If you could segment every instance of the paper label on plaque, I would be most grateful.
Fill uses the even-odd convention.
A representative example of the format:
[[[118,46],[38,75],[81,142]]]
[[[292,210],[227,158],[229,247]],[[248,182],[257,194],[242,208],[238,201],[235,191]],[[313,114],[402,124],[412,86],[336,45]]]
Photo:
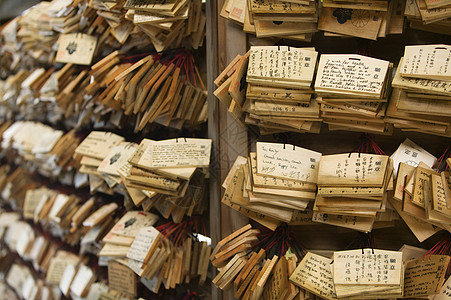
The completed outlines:
[[[90,267],[83,265],[78,269],[78,271],[71,285],[70,289],[72,293],[79,297],[83,296],[87,288],[94,276],[94,274]]]
[[[420,162],[423,162],[430,167],[435,163],[437,157],[435,157],[424,149],[419,146],[409,139],[407,139],[402,143],[401,143],[396,151],[390,156],[393,160],[394,166],[394,174],[397,174],[399,166],[399,163],[403,162],[404,163],[414,167],[417,167]]]
[[[451,297],[451,275],[446,282],[443,285],[441,289],[439,294],[434,297],[434,300],[449,300]]]

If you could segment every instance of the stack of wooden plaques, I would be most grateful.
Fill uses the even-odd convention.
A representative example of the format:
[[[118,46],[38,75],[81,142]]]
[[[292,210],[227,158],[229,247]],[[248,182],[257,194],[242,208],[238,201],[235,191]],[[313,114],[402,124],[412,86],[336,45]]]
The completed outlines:
[[[13,39],[15,43],[22,42],[24,46],[14,47],[14,50],[24,50],[23,52],[27,53],[30,58],[39,62],[48,64],[53,62],[55,53],[52,48],[54,44],[58,39],[59,33],[53,30],[51,13],[55,13],[52,8],[58,1],[54,1],[50,2],[42,2],[29,9],[21,18],[16,18],[11,25],[2,32],[3,35],[7,34]],[[66,6],[59,1],[61,4],[61,10],[67,12],[71,2]],[[75,13],[70,13],[67,16],[69,20]],[[17,59],[27,61],[23,58],[17,57]],[[60,20],[65,18],[62,14]],[[17,52],[13,56],[20,55]]]
[[[125,196],[124,203],[128,209],[138,205],[147,211],[154,207],[166,218],[171,218],[176,222],[180,222],[185,215],[201,214],[205,210],[206,178],[210,159],[211,143],[210,139],[201,139],[181,138],[159,141],[145,139],[139,144],[125,142],[124,138],[110,132],[92,131],[80,144],[73,131],[63,135],[62,131],[55,131],[49,127],[38,123],[18,121],[12,124],[6,122],[2,128],[2,148],[6,155],[15,155],[18,162],[31,172],[37,171],[45,177],[58,179],[62,183],[78,188],[89,185],[91,193],[100,192],[113,195],[117,193]],[[31,126],[34,131],[38,130],[41,134],[29,136]],[[16,186],[20,189],[21,184],[17,181]],[[35,140],[39,136],[39,141]]]
[[[195,126],[206,121],[207,111],[206,91],[191,53],[183,48],[162,53],[161,56],[144,54],[144,58],[136,60],[135,58],[126,59],[121,51],[114,51],[92,66],[90,70],[82,69],[74,63],[68,63],[59,70],[39,68],[29,71],[24,70],[8,77],[0,88],[0,93],[11,113],[20,114],[29,119],[36,119],[54,124],[60,121],[67,123],[68,128],[81,127],[88,122],[97,123],[103,122],[115,127],[134,126],[135,131],[141,131],[151,122],[180,129],[184,126]],[[87,57],[83,55],[79,55],[83,60]]]
[[[404,220],[419,241],[423,241],[442,229],[451,231],[451,211],[449,207],[451,191],[450,187],[451,179],[449,170],[440,172],[431,168],[432,163],[427,154],[422,153],[422,149],[414,148],[408,154],[404,154],[399,164],[395,192],[393,196],[390,200],[392,205]],[[418,162],[412,165],[411,155],[422,157],[417,159]],[[451,165],[451,160],[448,159],[447,164]]]
[[[248,224],[220,241],[218,243],[211,256],[212,264],[221,270],[213,280],[214,284],[221,289],[226,289],[234,285],[234,298],[253,299],[258,299],[262,293],[262,288],[277,260],[277,256],[274,256],[274,260],[267,260],[260,270],[265,253],[264,249],[257,254],[254,252],[249,258],[246,254],[251,247],[251,243],[259,239],[255,236],[259,231],[254,229]],[[259,280],[262,282],[259,289],[257,287]],[[269,272],[265,273],[266,269]]]
[[[0,168],[1,176],[1,183],[0,187],[4,196],[5,196],[2,200],[2,202],[8,205],[15,210],[19,210],[23,207],[27,190],[36,188],[40,185],[34,181],[30,175],[26,170],[19,167],[13,170],[8,167],[3,166]]]
[[[318,11],[318,2],[313,0],[299,1],[283,1],[265,0],[261,1],[251,0],[226,0],[221,11],[221,16],[233,21],[243,26],[243,30],[248,33],[252,33],[259,37],[274,37],[311,42],[312,35],[317,31]]]
[[[207,109],[205,89],[194,62],[192,54],[186,50],[181,49],[162,53],[163,58],[158,56],[148,55],[133,64],[129,63],[120,64],[121,52],[114,52],[91,67],[90,75],[94,76],[95,80],[86,87],[86,92],[94,101],[119,112],[119,119],[131,114],[137,115],[135,128],[140,131],[149,123],[155,122],[180,129],[184,125],[194,125],[205,121]]]
[[[252,229],[251,225],[248,224],[239,230],[235,231],[232,235],[230,235],[226,238],[218,242],[211,256],[212,265],[216,267],[221,268],[227,264],[227,262],[237,254],[242,254],[241,257],[247,253],[251,248],[252,244],[258,241],[257,235],[260,231],[256,229]],[[229,284],[221,285],[218,283],[219,279],[227,279],[228,275],[227,277],[222,276],[227,272],[223,272],[223,274],[219,274],[214,281],[215,284],[222,287],[222,289],[232,282],[232,278],[228,283]]]
[[[391,161],[388,156],[381,155],[353,153],[345,153],[347,154],[323,155],[321,158],[318,175],[318,193],[316,199],[314,208],[313,221],[343,227],[350,228],[364,232],[371,232],[377,213],[385,211],[388,197],[387,191],[393,189],[393,166]]]
[[[262,132],[292,131],[303,132],[313,132],[318,133],[320,129],[319,106],[314,97],[311,87],[316,64],[317,52],[311,48],[297,48],[282,46],[252,46],[250,52],[243,56],[238,56],[218,77],[214,82],[218,87],[214,93],[228,108],[231,113],[240,121],[259,126]]]
[[[115,192],[126,195],[126,201],[132,206],[142,206],[146,211],[154,207],[166,218],[172,217],[175,222],[179,222],[187,215],[202,213],[204,209],[203,205],[206,186],[206,174],[205,170],[210,164],[211,140],[207,139],[180,138],[158,141],[143,139],[139,145],[125,142],[123,138],[110,132],[92,131],[77,148],[75,153],[81,156],[79,173],[88,174],[91,193],[98,191],[111,194]]]
[[[415,131],[442,136],[451,137],[451,115],[450,111],[451,99],[451,73],[449,66],[451,45],[420,45],[418,46],[406,46],[404,56],[401,60],[396,71],[392,84],[394,88],[387,110],[386,116],[386,121],[394,124],[394,126],[406,131]]]
[[[88,174],[91,193],[95,193],[96,191],[100,191],[108,193],[112,193],[110,188],[102,178],[97,169],[113,147],[124,141],[124,138],[110,132],[92,131],[78,146],[75,150],[75,155],[81,156],[79,172],[83,174]]]
[[[46,87],[47,78],[53,74],[53,69],[46,70],[43,68],[37,68],[30,71],[21,69],[21,70],[14,74],[7,76],[0,88],[0,95],[2,100],[2,108],[12,114],[18,114],[22,115],[24,119],[29,120],[55,122],[55,116],[62,114],[56,111],[52,111],[55,107],[54,103],[51,103],[51,97],[55,95]],[[39,101],[35,101],[41,94],[41,90],[45,95],[45,100]]]
[[[25,195],[22,208],[24,218],[42,226],[46,231],[51,232],[53,236],[59,237],[63,241],[72,246],[79,244],[81,239],[85,239],[85,236],[91,236],[94,234],[89,230],[99,225],[94,231],[101,235],[105,233],[113,224],[108,220],[112,219],[110,215],[118,207],[116,203],[111,203],[102,207],[97,213],[93,207],[97,200],[92,198],[83,202],[81,199],[74,195],[67,195],[47,188],[42,186],[38,188],[32,186],[30,181],[29,186],[24,188]],[[95,253],[93,250],[88,252]]]
[[[393,196],[389,198],[390,203],[396,210],[418,240],[422,242],[443,229],[449,230],[449,209],[448,207],[450,191],[449,193],[450,182],[449,171],[444,171],[440,172],[432,170],[432,166],[436,164],[437,158],[407,138],[391,156],[394,163],[396,175],[395,187]]]
[[[419,0],[417,1],[406,1],[405,11],[405,15],[409,21],[410,27],[416,29],[443,34],[450,34],[451,22],[451,9],[450,2],[445,0],[434,1],[428,0]]]
[[[202,9],[202,0],[195,0],[173,1],[162,3],[158,1],[149,1],[145,3],[133,0],[127,0],[124,6],[128,10],[125,16],[130,21],[149,37],[155,49],[159,52],[164,50],[173,44],[180,45],[183,38],[188,37],[192,47],[196,49],[203,45],[206,25],[206,17],[205,13]]]
[[[325,0],[323,4],[318,24],[319,29],[325,31],[325,35],[347,37],[351,36],[375,40],[380,37],[385,37],[389,34],[394,33],[402,33],[403,29],[403,18],[402,11],[405,5],[399,1],[391,1],[383,0],[374,2],[366,0],[358,1],[343,1]],[[402,15],[395,15],[400,12]]]
[[[320,59],[315,84],[315,91],[321,98],[316,100],[321,104],[321,109],[323,122],[329,124],[329,130],[341,130],[362,131],[381,134],[385,133],[389,134],[393,131],[392,127],[385,123],[383,119],[385,111],[385,107],[390,89],[389,83],[392,66],[388,61],[381,60],[359,55],[346,55],[348,54],[327,55],[323,54]]]
[[[75,137],[75,133],[71,131],[65,134],[61,131],[40,123],[27,121],[18,121],[12,124],[5,123],[1,130],[2,134],[2,139],[1,148],[8,153],[16,155],[18,163],[26,167],[31,171],[36,171],[46,177],[59,180],[65,177],[69,177],[73,176],[72,168],[78,168],[78,161],[72,158],[75,149],[79,143],[79,139]]]
[[[83,40],[89,39],[97,41],[97,36],[100,36],[101,45],[98,49],[102,49],[109,43],[108,47],[115,46],[111,41],[106,39],[110,35],[110,30],[104,31],[107,25],[102,17],[98,16],[91,8],[86,9],[87,4],[83,1],[68,1],[53,0],[53,1],[40,3],[31,8],[22,16],[15,18],[2,32],[2,36],[8,36],[9,47],[17,67],[25,65],[31,66],[33,62],[37,62],[41,64],[53,64],[57,55],[55,45],[63,43],[62,37],[73,39],[69,42],[76,42],[69,49],[74,52],[78,52],[95,51],[95,46],[93,49],[77,47],[77,42]],[[79,33],[76,37],[74,33]],[[82,5],[84,9],[80,9]]]
[[[221,202],[239,211],[265,226],[273,230],[282,222],[289,223],[296,218],[297,212],[305,210],[310,202],[315,199],[316,183],[321,153],[286,144],[256,142],[257,152],[251,153],[249,158],[238,157],[225,180],[223,186],[226,190]]]
[[[404,277],[403,256],[402,252],[366,248],[362,249],[351,250],[334,252],[332,259],[309,252],[304,257],[288,280],[296,285],[324,299],[345,299],[349,297],[354,297],[360,299],[378,299],[385,298],[402,297],[404,289]]]
[[[360,248],[355,250],[351,250],[334,252],[333,260],[333,278],[337,297],[367,297],[368,293],[374,299],[393,297],[399,297],[403,295],[404,273],[402,252],[373,249],[363,249],[363,254]],[[379,272],[379,270],[387,270],[387,272]]]
[[[207,115],[207,105],[205,88],[200,78],[191,53],[182,49],[162,53],[163,58],[156,55],[147,55],[133,64],[124,58],[122,52],[114,51],[91,67],[91,70],[82,69],[75,64],[69,63],[59,70],[39,68],[32,71],[21,71],[14,75],[9,76],[1,88],[4,99],[12,113],[20,113],[29,119],[36,119],[37,111],[41,112],[38,119],[55,123],[61,121],[66,122],[69,127],[80,127],[88,122],[104,122],[120,128],[132,124],[136,131],[143,130],[147,124],[156,122],[162,125],[180,129],[184,126],[194,126],[206,121]]]
[[[245,32],[254,34],[260,38],[271,37],[311,42],[312,35],[319,30],[324,31],[324,36],[347,38],[352,37],[358,37],[373,40],[392,34],[402,34],[404,30],[404,16],[407,16],[411,28],[444,34],[448,34],[451,24],[450,1],[443,0],[439,1],[427,0],[412,1],[398,0],[391,1],[381,0],[376,2],[367,0],[355,1],[339,1],[329,0],[321,2],[321,11],[316,1],[288,1],[266,0],[261,1],[255,0],[225,0],[220,15],[242,26]]]
[[[92,198],[81,204],[80,199],[44,187],[34,188],[29,181],[27,186],[21,187],[25,194],[25,200],[20,203],[23,207],[23,215],[25,219],[41,224],[43,229],[71,246],[80,245],[80,253],[91,253],[100,256],[99,265],[108,266],[110,288],[118,292],[124,292],[135,297],[138,283],[135,273],[141,277],[141,282],[154,293],[158,293],[159,286],[163,283],[166,289],[174,289],[177,284],[188,283],[195,278],[199,278],[199,284],[203,284],[206,280],[211,250],[209,239],[197,233],[186,231],[193,221],[188,219],[183,224],[168,223],[155,228],[151,226],[160,219],[157,215],[143,211],[127,211],[119,220],[114,218],[118,208],[115,202],[104,203]],[[86,286],[81,289],[72,280],[83,267],[80,263],[88,261],[67,252],[56,253],[58,246],[35,231],[29,223],[19,221],[19,214],[0,213],[0,228],[9,227],[6,235],[9,248],[27,260],[31,260],[36,268],[47,274],[47,280],[50,285],[56,285],[64,295],[86,295],[95,277],[85,275]],[[69,264],[73,271],[69,281],[64,275]],[[113,278],[113,272],[122,272],[122,278]],[[159,230],[169,237],[172,233],[176,238],[172,241],[164,236]],[[6,186],[1,195],[5,195],[10,188]],[[174,229],[180,230],[174,235]],[[114,264],[120,262],[120,267]],[[124,277],[124,272],[130,275]],[[12,174],[17,178],[18,174]]]
[[[207,139],[183,138],[156,141],[144,139],[136,150],[128,160],[131,166],[129,172],[123,179],[127,190],[137,190],[151,199],[145,206],[155,206],[166,219],[171,215],[175,222],[180,222],[184,215],[191,215],[201,209],[205,193],[205,173],[201,170],[208,167],[210,162],[211,140]]]
[[[133,48],[140,49],[147,49],[151,44],[158,53],[172,46],[180,46],[185,39],[195,50],[204,44],[206,17],[202,9],[202,0],[169,1],[171,3],[161,3],[157,1],[151,1],[145,4],[131,0],[127,1],[72,1],[52,0],[54,1],[40,3],[31,8],[22,16],[15,19],[2,30],[2,35],[6,37],[7,53],[14,59],[10,64],[12,70],[20,68],[19,62],[30,67],[34,61],[45,64],[51,64],[55,62],[69,62],[89,65],[93,56],[98,57],[104,50],[110,52],[117,49],[128,50]],[[59,45],[58,53],[55,52],[55,44]],[[73,61],[76,56],[80,61]]]
[[[148,226],[142,227],[142,221],[139,226],[134,226],[135,236],[127,239],[127,241],[114,238],[118,242],[126,243],[129,245],[113,245],[109,236],[113,233],[111,232],[104,238],[110,241],[104,246],[99,254],[101,256],[109,256],[108,269],[109,273],[110,287],[120,292],[124,292],[132,296],[136,297],[136,282],[128,287],[129,290],[112,286],[116,280],[111,281],[110,273],[113,269],[120,268],[130,273],[133,278],[137,276],[141,278],[141,282],[152,292],[157,293],[162,283],[166,289],[175,289],[177,284],[189,283],[193,277],[200,275],[200,284],[204,283],[206,278],[208,267],[208,261],[211,251],[211,247],[207,246],[207,242],[198,242],[190,237],[186,238],[182,246],[176,246],[153,226]],[[114,226],[112,232],[119,228],[123,227],[124,223],[119,223]]]
[[[55,295],[63,295],[67,297],[78,298],[87,297],[97,277],[96,273],[88,265],[88,258],[80,256],[64,250],[57,250],[61,247],[56,242],[49,239],[40,232],[34,229],[28,223],[21,221],[10,213],[0,213],[0,226],[5,233],[2,239],[9,251],[14,252],[23,260],[21,261],[16,258],[13,264],[5,274],[7,283],[11,286],[22,299],[26,298],[31,299],[41,295],[46,299],[54,299]],[[36,272],[40,272],[39,276]]]
[[[307,293],[303,290],[296,287],[288,281],[289,276],[293,273],[298,259],[296,254],[289,249],[283,250],[276,245],[273,247],[278,249],[281,253],[268,257],[269,253],[262,248],[258,249],[254,247],[258,240],[257,235],[260,230],[254,229],[248,224],[218,242],[210,258],[213,265],[217,267],[220,271],[212,282],[219,288],[223,290],[230,289],[233,285],[233,295],[235,299],[292,299],[298,295],[300,300],[304,296],[308,298]],[[269,242],[271,244],[277,243],[272,236]],[[283,237],[279,237],[278,241],[283,240]],[[271,250],[271,246],[266,249]]]
[[[141,211],[127,211],[114,225],[105,235],[105,231],[101,240],[103,245],[102,248],[98,254],[99,256],[116,257],[125,257],[125,256],[138,232],[143,227],[153,226],[158,221],[159,217],[156,215],[149,212]]]

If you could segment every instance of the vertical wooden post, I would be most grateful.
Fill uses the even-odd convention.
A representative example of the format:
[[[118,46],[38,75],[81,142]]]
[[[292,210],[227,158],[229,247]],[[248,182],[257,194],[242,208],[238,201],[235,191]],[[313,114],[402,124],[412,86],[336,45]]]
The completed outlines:
[[[219,164],[219,136],[219,107],[218,102],[213,94],[215,87],[213,82],[218,74],[218,43],[217,26],[218,16],[217,1],[210,1],[206,2],[206,13],[207,17],[206,26],[206,54],[207,64],[208,118],[208,136],[212,141],[212,155],[210,171],[209,204],[210,236],[212,240],[212,248],[221,238],[221,221],[220,223],[221,207],[220,200],[221,192],[220,175],[218,166]],[[222,292],[211,282],[211,295],[212,299],[222,299]],[[212,274],[217,275],[215,269]]]
[[[221,70],[225,68],[237,54],[243,55],[246,51],[246,36],[240,27],[218,16],[225,0],[207,0],[207,41],[206,45],[207,57],[208,121],[208,134],[213,144],[210,174],[210,232],[213,244],[217,243],[221,238],[241,227],[248,222],[247,218],[220,203],[222,194],[221,185],[237,155],[248,155],[248,141],[247,130],[243,127],[227,112],[227,108],[218,102],[213,93],[215,87],[213,82]],[[231,291],[223,293],[216,288],[212,286],[212,299],[233,299]]]
[[[248,156],[248,138],[247,129],[240,125],[228,111],[224,105],[220,104],[219,128],[221,167],[221,182],[224,180],[237,156],[239,155]],[[247,52],[247,46],[246,35],[243,31],[241,26],[223,18],[219,18],[218,23],[218,47],[219,71],[223,70],[238,54],[243,55]],[[239,213],[222,204],[221,215],[221,232],[223,237],[248,223],[248,219]],[[224,0],[218,0],[218,14],[223,5]]]

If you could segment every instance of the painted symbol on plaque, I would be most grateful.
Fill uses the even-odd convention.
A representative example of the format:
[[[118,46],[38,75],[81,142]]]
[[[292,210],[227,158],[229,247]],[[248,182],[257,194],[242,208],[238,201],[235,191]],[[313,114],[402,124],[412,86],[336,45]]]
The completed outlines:
[[[67,52],[68,50],[69,55],[71,55],[76,51],[77,47],[77,46],[76,42],[72,41],[73,42],[70,42],[66,48]]]
[[[125,222],[124,227],[125,228],[126,228],[133,225],[136,221],[136,218],[133,218],[129,219],[129,220]]]
[[[110,165],[111,165],[117,162],[121,155],[120,153],[116,153],[115,155],[110,158]]]
[[[352,18],[353,11],[352,9],[348,9],[338,8],[339,9],[335,9],[333,13],[333,16],[337,18],[338,23],[343,24],[345,23]]]
[[[370,20],[370,12],[366,10],[355,10],[353,13],[351,20],[351,22],[355,27],[360,28],[365,27],[368,23]]]

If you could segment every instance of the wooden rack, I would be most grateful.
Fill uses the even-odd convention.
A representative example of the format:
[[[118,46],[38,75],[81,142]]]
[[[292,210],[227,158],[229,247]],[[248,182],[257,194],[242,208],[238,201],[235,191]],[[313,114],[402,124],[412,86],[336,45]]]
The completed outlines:
[[[250,221],[245,217],[220,203],[223,191],[221,185],[237,155],[248,155],[249,150],[254,150],[256,140],[275,141],[271,136],[260,137],[253,129],[246,128],[239,124],[213,94],[215,87],[213,81],[217,76],[237,54],[244,55],[251,45],[271,45],[270,41],[260,40],[243,32],[241,27],[219,16],[224,0],[207,1],[207,76],[209,109],[208,120],[208,135],[213,141],[213,146],[210,188],[210,233],[213,244]],[[315,34],[311,43],[301,43],[299,45],[314,46],[319,53],[352,53],[362,47],[369,47],[380,56],[396,64],[404,51],[405,45],[428,43],[450,43],[451,38],[436,34],[412,30],[408,27],[402,35],[392,35],[377,41],[371,41],[354,38],[341,39],[324,37],[320,32]],[[358,142],[360,132],[330,132],[323,126],[320,134],[289,134],[290,142],[326,154],[345,152],[351,152]],[[299,226],[295,228],[295,233],[308,249],[338,249],[345,247],[354,236],[352,232],[325,225]],[[375,136],[377,144],[389,154],[393,153],[401,142],[408,138],[417,142],[438,157],[450,142],[448,138],[412,132],[407,133],[396,130],[392,136]],[[382,237],[378,246],[384,249],[399,247],[404,243],[427,247],[432,241],[419,244],[403,221],[399,221],[396,228],[379,229],[376,234]],[[232,293],[219,291],[212,283],[212,299],[233,299]]]

